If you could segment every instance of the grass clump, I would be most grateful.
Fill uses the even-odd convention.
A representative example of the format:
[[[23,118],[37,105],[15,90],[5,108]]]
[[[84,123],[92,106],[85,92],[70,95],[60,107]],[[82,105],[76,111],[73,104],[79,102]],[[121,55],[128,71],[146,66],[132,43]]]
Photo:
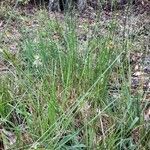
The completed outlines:
[[[4,51],[2,57],[7,63],[11,64],[10,69],[10,73],[1,78],[0,91],[0,106],[1,126],[14,133],[17,138],[15,143],[10,146],[10,149],[41,149],[39,148],[54,150],[73,149],[77,150],[84,149],[135,149],[148,148],[148,143],[142,144],[143,138],[147,131],[138,132],[139,138],[137,143],[135,140],[134,131],[137,129],[141,130],[144,123],[141,115],[142,109],[139,101],[140,97],[135,98],[131,91],[131,71],[129,59],[125,56],[130,53],[130,39],[124,39],[118,36],[115,31],[118,25],[113,21],[109,25],[108,32],[104,35],[98,35],[100,28],[97,26],[100,22],[94,25],[94,30],[88,32],[85,40],[79,39],[78,19],[72,16],[66,17],[63,23],[54,19],[48,18],[48,15],[40,11],[37,18],[33,18],[38,22],[34,29],[23,26],[20,30],[22,37],[22,41],[20,41],[20,51],[14,59]]]

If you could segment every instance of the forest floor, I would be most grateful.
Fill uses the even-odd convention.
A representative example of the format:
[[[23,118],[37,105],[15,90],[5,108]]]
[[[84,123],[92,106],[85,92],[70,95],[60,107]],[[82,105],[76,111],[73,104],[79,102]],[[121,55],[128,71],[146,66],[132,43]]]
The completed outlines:
[[[113,145],[118,146],[124,149],[128,148],[143,149],[150,148],[150,143],[145,143],[140,138],[140,132],[139,127],[149,123],[150,119],[150,20],[150,9],[149,5],[140,4],[137,6],[133,6],[120,10],[109,11],[105,10],[98,12],[89,6],[81,15],[77,12],[72,14],[66,13],[52,12],[48,13],[45,9],[40,9],[32,5],[23,6],[15,8],[1,5],[0,14],[0,90],[1,97],[0,112],[1,117],[0,128],[0,149],[28,149],[32,148],[37,149],[70,149],[72,145],[77,147],[73,149],[103,149],[101,148],[112,149]],[[53,102],[54,107],[60,107],[55,110],[45,97],[50,97]],[[50,123],[53,131],[45,135],[49,129]],[[118,130],[116,122],[122,122],[122,124]],[[41,50],[47,50],[52,48],[52,52],[46,51],[45,53]],[[144,132],[145,135],[149,134],[149,129]],[[95,120],[99,115],[102,111],[102,116]],[[131,133],[131,137],[127,135],[127,131]],[[62,114],[62,120],[57,120]],[[70,119],[66,122],[67,114]],[[44,64],[44,68],[40,68],[41,64]],[[112,104],[117,98],[118,102]],[[77,54],[72,50],[77,49]],[[50,118],[46,114],[53,115]],[[38,104],[33,103],[36,99]],[[73,118],[68,115],[74,114]],[[102,75],[101,80],[98,75]],[[102,97],[101,101],[98,97]],[[124,120],[120,119],[124,116]],[[120,140],[124,140],[123,144]],[[60,61],[57,65],[57,60]],[[116,66],[113,65],[116,61]],[[58,133],[59,128],[61,133]],[[86,99],[85,103],[82,101]],[[106,75],[106,78],[102,76]],[[123,115],[124,111],[126,115]]]

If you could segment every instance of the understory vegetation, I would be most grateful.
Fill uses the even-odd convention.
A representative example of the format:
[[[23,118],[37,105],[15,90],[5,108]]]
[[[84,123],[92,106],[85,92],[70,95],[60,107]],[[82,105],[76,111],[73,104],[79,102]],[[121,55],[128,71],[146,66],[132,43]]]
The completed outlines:
[[[0,149],[22,150],[26,149],[49,150],[118,150],[135,149],[146,150],[150,149],[150,133],[148,124],[144,119],[143,115],[148,104],[148,101],[144,102],[146,95],[142,87],[142,83],[135,89],[132,88],[132,83],[133,67],[131,63],[131,54],[137,52],[139,47],[135,43],[137,36],[136,32],[130,34],[129,22],[133,19],[129,17],[129,10],[125,8],[123,16],[124,20],[121,24],[117,19],[118,14],[114,14],[109,21],[103,21],[99,17],[103,15],[103,12],[96,12],[94,20],[84,17],[83,18],[76,12],[60,14],[48,13],[45,9],[37,10],[33,13],[26,13],[23,9],[19,10],[7,6],[7,8],[1,5],[0,24],[0,115]],[[141,39],[140,46],[143,44]]]

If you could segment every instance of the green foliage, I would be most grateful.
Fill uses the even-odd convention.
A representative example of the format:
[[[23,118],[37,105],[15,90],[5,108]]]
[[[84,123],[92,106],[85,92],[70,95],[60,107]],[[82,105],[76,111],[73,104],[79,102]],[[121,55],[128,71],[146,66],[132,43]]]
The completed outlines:
[[[140,145],[143,149],[148,147],[144,140],[148,138],[143,138],[148,131],[144,129],[142,134],[138,133],[141,137],[140,143],[135,143],[132,134],[133,131],[144,124],[141,114],[140,104],[139,102],[140,96],[137,98],[132,95],[130,87],[130,77],[131,79],[130,64],[128,58],[122,59],[123,54],[128,54],[131,48],[128,43],[131,43],[130,39],[126,38],[126,42],[116,34],[117,26],[117,21],[113,20],[107,24],[107,31],[104,35],[96,34],[101,32],[100,22],[92,26],[93,30],[89,30],[88,26],[80,27],[86,30],[86,40],[79,39],[78,35],[80,32],[76,16],[65,16],[65,22],[50,18],[45,11],[38,11],[30,20],[31,27],[26,25],[26,21],[22,23],[20,30],[21,38],[19,42],[20,50],[19,54],[13,55],[7,51],[1,52],[1,57],[9,67],[8,74],[1,75],[0,86],[0,107],[1,125],[12,131],[16,134],[18,140],[14,149],[43,149],[57,150],[62,149],[66,150],[95,149],[110,149],[114,150],[125,149],[138,149]],[[12,144],[9,148],[12,149]]]

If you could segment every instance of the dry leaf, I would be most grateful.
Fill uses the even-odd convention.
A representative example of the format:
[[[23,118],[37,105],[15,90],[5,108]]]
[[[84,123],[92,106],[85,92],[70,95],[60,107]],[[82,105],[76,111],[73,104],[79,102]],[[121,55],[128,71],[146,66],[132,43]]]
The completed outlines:
[[[3,21],[0,22],[0,28],[3,24]]]
[[[137,71],[135,70],[139,70],[139,65],[135,65],[135,66],[134,70]]]
[[[6,130],[5,130],[2,126],[0,130],[1,142],[0,143],[2,143],[2,147],[3,146],[5,150],[10,149],[12,145],[16,143],[17,139],[17,138],[14,133]]]
[[[139,71],[138,71],[134,73],[133,76],[138,76],[136,77],[143,75],[143,72]]]
[[[150,107],[146,109],[144,113],[144,120],[147,122],[149,122],[150,120]]]
[[[8,31],[5,32],[5,33],[8,38],[12,36],[12,34]]]

